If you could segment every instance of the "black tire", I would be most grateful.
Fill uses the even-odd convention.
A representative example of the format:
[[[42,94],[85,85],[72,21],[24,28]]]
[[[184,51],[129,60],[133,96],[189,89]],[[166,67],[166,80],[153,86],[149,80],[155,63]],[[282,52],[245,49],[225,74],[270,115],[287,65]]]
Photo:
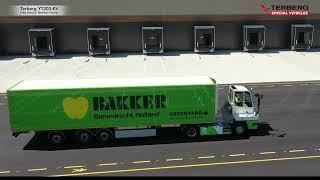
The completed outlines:
[[[100,144],[106,144],[112,141],[113,139],[113,134],[110,130],[106,129],[101,129],[97,131],[95,135],[95,136],[97,140]]]
[[[233,130],[233,134],[237,135],[241,136],[239,135],[244,135],[247,131],[247,127],[245,125],[241,124],[238,124],[234,126]]]
[[[64,143],[66,138],[65,134],[63,132],[59,131],[52,131],[48,133],[48,139],[51,144],[59,145]]]
[[[197,127],[195,126],[189,126],[185,128],[184,131],[186,137],[189,138],[195,138],[199,136],[199,132]]]
[[[89,130],[81,130],[77,131],[75,136],[78,143],[83,144],[88,144],[92,141],[93,137],[93,133]]]

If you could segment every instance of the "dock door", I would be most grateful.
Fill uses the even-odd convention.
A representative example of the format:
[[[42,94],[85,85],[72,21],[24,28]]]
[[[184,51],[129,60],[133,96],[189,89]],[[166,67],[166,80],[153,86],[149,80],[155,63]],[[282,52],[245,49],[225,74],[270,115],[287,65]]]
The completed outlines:
[[[194,52],[214,52],[215,46],[215,27],[213,26],[194,26]]]
[[[163,53],[163,27],[142,27],[142,40],[143,52],[144,54],[149,53]]]
[[[309,24],[293,24],[295,25],[291,25],[291,50],[295,50],[310,49],[312,45],[313,41],[313,36],[314,26]]]
[[[262,25],[244,25],[243,28],[243,49],[245,52],[250,51],[262,51],[265,45],[265,35],[266,27]]]
[[[34,56],[53,56],[55,55],[54,42],[54,29],[52,28],[41,28],[37,29],[30,29],[28,32],[29,37],[30,51],[33,57]]]
[[[110,54],[110,49],[109,32],[110,28],[88,28],[87,31],[88,49],[89,55]]]

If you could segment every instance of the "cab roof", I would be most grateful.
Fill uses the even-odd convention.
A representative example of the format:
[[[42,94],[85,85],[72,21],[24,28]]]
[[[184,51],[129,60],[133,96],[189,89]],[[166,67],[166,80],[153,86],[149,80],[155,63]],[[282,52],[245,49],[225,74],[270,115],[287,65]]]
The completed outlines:
[[[249,91],[245,86],[239,85],[233,85],[230,87],[236,91]]]

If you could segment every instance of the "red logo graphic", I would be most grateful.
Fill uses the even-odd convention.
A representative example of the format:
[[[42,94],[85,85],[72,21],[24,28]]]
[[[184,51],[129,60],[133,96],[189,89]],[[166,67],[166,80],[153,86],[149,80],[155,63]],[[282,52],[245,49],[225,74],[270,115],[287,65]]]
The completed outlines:
[[[260,3],[260,6],[266,14],[267,14],[271,13],[269,11],[271,8],[264,7],[266,6],[262,3]]]
[[[271,5],[270,7],[266,7],[263,3],[260,3],[260,8],[262,8],[264,12],[268,15],[279,16],[306,16],[310,14],[309,10],[309,6],[307,5]]]

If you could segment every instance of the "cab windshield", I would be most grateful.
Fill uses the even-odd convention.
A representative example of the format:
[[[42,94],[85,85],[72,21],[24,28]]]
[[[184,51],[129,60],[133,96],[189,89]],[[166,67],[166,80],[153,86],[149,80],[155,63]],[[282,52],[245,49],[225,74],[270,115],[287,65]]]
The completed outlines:
[[[250,92],[235,92],[235,102],[236,106],[242,106],[246,105],[248,107],[253,107],[252,102],[251,96]]]

